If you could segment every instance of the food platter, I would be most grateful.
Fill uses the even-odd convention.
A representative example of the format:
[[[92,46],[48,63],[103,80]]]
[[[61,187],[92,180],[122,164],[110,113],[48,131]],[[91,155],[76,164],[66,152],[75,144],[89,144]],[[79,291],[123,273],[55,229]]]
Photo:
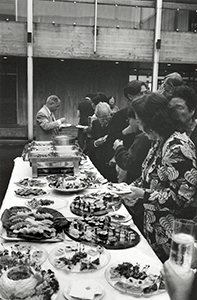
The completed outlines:
[[[76,196],[73,200],[70,206],[70,208],[71,212],[79,216],[89,215],[98,216],[104,215],[110,212],[111,211],[115,211],[119,209],[121,207],[122,203],[121,199],[118,195],[111,193],[89,193],[91,194],[80,195]]]
[[[80,279],[68,282],[66,284],[64,287],[63,292],[64,297],[68,300],[74,300],[82,298],[88,300],[98,300],[102,299],[105,293],[104,289],[103,288],[97,281],[93,279],[89,279],[83,278],[84,279]]]
[[[67,224],[65,224],[64,229],[65,232],[68,237],[78,242],[89,244],[100,245],[108,249],[123,249],[130,248],[135,246],[139,243],[140,239],[140,235],[136,231],[132,229],[130,225],[122,224],[116,222],[112,222],[110,216],[104,216],[100,217],[94,216],[87,216],[84,218],[67,218]]]
[[[1,244],[0,247],[0,264],[2,264],[1,261],[2,261],[2,257],[6,255],[9,256],[10,260],[12,258],[12,254],[15,255],[20,255],[20,257],[25,257],[29,259],[34,263],[34,262],[39,265],[43,264],[46,259],[47,259],[48,255],[48,253],[45,248],[39,245],[32,243],[31,244],[26,242],[19,242],[21,243],[16,243],[8,245],[9,244]]]
[[[131,191],[128,184],[121,182],[123,183],[108,183],[106,186],[110,191],[120,195],[131,193]]]
[[[68,193],[70,193],[82,191],[87,188],[87,185],[83,180],[76,176],[61,176],[56,178],[58,179],[53,181],[52,180],[50,181],[49,186],[50,188],[55,190],[59,192]]]
[[[46,195],[47,193],[46,191],[40,188],[20,188],[22,189],[18,189],[14,191],[16,196],[19,197],[27,199],[34,197],[38,197]]]
[[[25,203],[27,206],[28,207],[32,209],[36,209],[41,206],[46,206],[55,209],[59,209],[65,207],[67,207],[68,203],[69,202],[65,199],[59,199],[57,198],[53,200],[49,199],[41,199],[34,198],[27,200]]]
[[[125,262],[121,262],[112,265],[107,268],[105,273],[105,277],[108,283],[114,288],[122,293],[130,295],[137,297],[146,297],[164,292],[165,290],[165,285],[163,280],[160,274],[160,270],[155,267],[147,265],[142,265],[138,263]]]
[[[1,252],[0,259],[1,264],[0,285],[0,299],[4,300],[13,299],[33,300],[42,299],[47,299],[56,300],[59,289],[59,285],[58,281],[55,277],[55,273],[50,269],[46,270],[42,269],[42,267],[33,261],[30,253],[23,252],[14,250],[10,251],[6,248]]]
[[[37,179],[29,178],[24,178],[22,179],[17,182],[15,182],[16,185],[23,188],[41,187],[45,186],[47,183]]]
[[[88,187],[86,186],[85,186],[77,188],[61,188],[53,187],[53,185],[49,185],[50,187],[51,188],[55,190],[56,191],[63,193],[76,193],[84,190]]]
[[[59,218],[64,218],[64,216],[59,212],[51,208],[45,207],[39,207],[36,211],[32,210],[27,207],[23,206],[14,206],[5,210],[2,215],[1,218],[2,223],[0,235],[4,240],[9,241],[22,241],[26,240],[30,241],[56,242],[62,241],[64,238],[64,234],[61,227],[56,220]]]
[[[55,268],[59,269],[68,273],[87,273],[98,270],[102,268],[108,264],[110,260],[110,255],[107,250],[100,246],[91,246],[79,243],[73,241],[69,242],[67,241],[60,244],[51,251],[48,258],[50,262]]]

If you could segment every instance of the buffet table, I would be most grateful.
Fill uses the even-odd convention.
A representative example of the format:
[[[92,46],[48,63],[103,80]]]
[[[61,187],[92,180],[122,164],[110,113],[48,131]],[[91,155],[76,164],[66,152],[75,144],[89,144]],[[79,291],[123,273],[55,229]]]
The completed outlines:
[[[131,221],[132,226],[140,235],[140,242],[135,246],[131,248],[120,250],[108,250],[111,258],[108,264],[102,268],[93,272],[83,273],[67,273],[52,266],[48,259],[43,263],[43,269],[50,269],[54,271],[60,285],[60,289],[57,296],[56,300],[65,300],[63,293],[63,289],[67,283],[81,278],[94,279],[101,284],[104,289],[105,293],[102,300],[117,300],[136,299],[133,296],[121,293],[112,287],[106,280],[105,275],[106,268],[111,264],[118,262],[122,262],[131,261],[140,263],[144,265],[148,264],[158,269],[162,268],[162,264],[153,251],[143,236]],[[14,206],[24,206],[27,200],[16,196],[14,192],[17,188],[15,183],[23,178],[32,177],[32,170],[28,161],[23,161],[22,157],[17,157],[14,162],[15,163],[7,191],[4,198],[0,213],[1,215],[5,209]],[[70,203],[77,194],[65,194],[60,192],[54,191],[47,186],[45,189],[49,192],[44,198],[50,199],[59,198],[63,202],[65,202],[63,207],[62,207],[57,210],[62,213],[66,217],[77,217],[70,212]],[[167,292],[163,292],[149,297],[159,300],[168,300],[169,298]],[[38,243],[47,250],[48,253],[57,246],[58,243]],[[5,247],[11,243],[1,239],[1,243],[4,243]],[[85,192],[93,192],[96,190],[89,189]],[[124,211],[125,209],[123,205],[120,210]],[[105,189],[104,185],[101,189]]]

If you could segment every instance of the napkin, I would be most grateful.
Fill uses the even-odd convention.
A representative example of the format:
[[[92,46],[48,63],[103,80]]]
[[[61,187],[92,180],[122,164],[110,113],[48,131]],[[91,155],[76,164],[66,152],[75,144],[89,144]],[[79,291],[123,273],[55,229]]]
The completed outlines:
[[[96,282],[96,280],[92,279],[86,280],[88,279],[79,279],[81,280],[76,280],[76,281],[72,283],[71,288],[69,294],[69,296],[82,299],[93,300],[95,296],[103,293],[103,289],[101,285]]]

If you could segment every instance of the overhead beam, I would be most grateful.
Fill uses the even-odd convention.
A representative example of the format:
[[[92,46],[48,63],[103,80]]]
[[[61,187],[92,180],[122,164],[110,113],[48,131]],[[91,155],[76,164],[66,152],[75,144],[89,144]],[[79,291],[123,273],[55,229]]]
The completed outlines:
[[[135,6],[141,7],[154,8],[155,6],[155,1],[147,0],[102,0],[98,0],[98,5],[118,5],[122,6],[137,7]],[[196,10],[197,8],[197,4],[194,0],[190,0],[182,2],[181,0],[177,1],[173,0],[175,1],[164,1],[163,4],[163,8],[166,9],[177,9],[177,8],[185,10]],[[75,2],[78,3],[82,3],[93,4],[96,2],[93,0],[79,0]],[[54,0],[54,2],[65,2],[72,3],[75,1],[71,0]],[[41,0],[40,1],[50,2],[53,0]]]

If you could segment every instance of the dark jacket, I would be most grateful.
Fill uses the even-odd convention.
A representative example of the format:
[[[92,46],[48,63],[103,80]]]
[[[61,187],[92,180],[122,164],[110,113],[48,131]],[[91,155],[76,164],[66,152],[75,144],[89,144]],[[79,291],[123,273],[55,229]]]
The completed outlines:
[[[128,150],[123,146],[120,146],[116,149],[115,154],[115,158],[116,162],[121,169],[129,171],[127,173],[127,175],[126,182],[129,184],[141,176],[141,169],[142,163],[144,160],[150,148],[151,144],[150,140],[148,138],[144,133],[139,133],[136,137],[133,143]]]
[[[87,154],[90,158],[93,163],[100,173],[109,181],[113,182],[117,182],[117,178],[116,174],[115,167],[113,167],[109,166],[109,162],[112,157],[113,157],[114,153],[114,151],[108,139],[107,138],[106,142],[101,145],[97,147],[95,147],[94,143],[98,138],[103,137],[108,134],[109,130],[109,125],[106,127],[102,127],[97,119],[92,122],[92,126],[86,146],[87,148]]]

